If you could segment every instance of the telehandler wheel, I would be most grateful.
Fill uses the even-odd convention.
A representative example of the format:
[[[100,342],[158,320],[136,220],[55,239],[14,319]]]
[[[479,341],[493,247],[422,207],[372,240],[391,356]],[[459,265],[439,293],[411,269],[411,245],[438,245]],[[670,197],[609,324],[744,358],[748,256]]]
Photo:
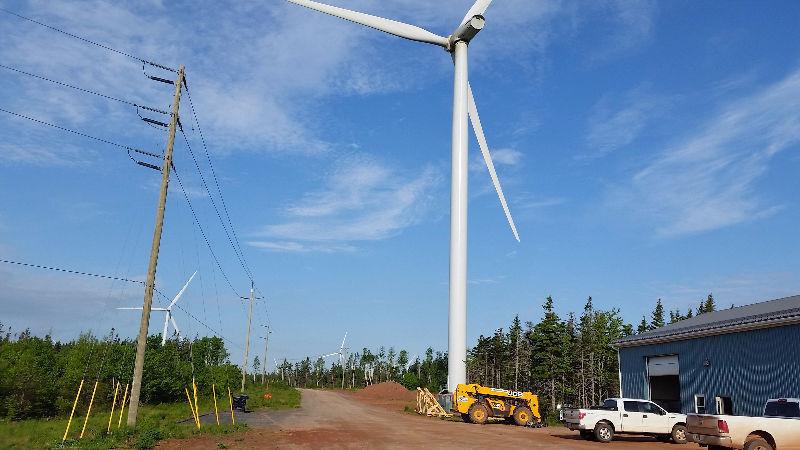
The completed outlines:
[[[524,406],[519,407],[515,408],[513,415],[514,422],[519,426],[525,426],[531,421],[532,417],[532,413],[529,408]]]
[[[468,414],[470,422],[481,425],[486,423],[488,419],[489,415],[488,408],[484,404],[480,403],[474,403],[469,409]]]

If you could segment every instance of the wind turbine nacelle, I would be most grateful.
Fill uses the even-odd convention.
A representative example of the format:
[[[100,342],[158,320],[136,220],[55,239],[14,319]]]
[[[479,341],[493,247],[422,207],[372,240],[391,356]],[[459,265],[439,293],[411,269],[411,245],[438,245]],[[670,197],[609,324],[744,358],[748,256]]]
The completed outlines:
[[[456,42],[463,41],[468,43],[476,34],[482,30],[485,25],[485,18],[481,15],[475,15],[470,19],[463,23],[449,38],[450,45],[448,49],[452,51]]]

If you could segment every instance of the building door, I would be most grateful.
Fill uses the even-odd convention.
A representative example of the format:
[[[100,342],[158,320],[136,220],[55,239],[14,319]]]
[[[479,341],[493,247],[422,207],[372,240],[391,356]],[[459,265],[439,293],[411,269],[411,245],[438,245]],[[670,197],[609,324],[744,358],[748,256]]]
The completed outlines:
[[[681,412],[679,369],[679,364],[678,355],[671,355],[667,356],[647,357],[647,368],[650,390],[650,400],[659,405],[669,412]]]

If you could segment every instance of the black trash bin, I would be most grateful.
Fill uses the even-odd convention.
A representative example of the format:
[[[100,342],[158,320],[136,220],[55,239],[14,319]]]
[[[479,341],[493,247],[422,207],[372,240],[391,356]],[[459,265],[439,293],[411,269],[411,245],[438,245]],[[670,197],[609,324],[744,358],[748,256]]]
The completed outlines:
[[[249,396],[245,395],[240,395],[232,398],[233,403],[233,407],[235,410],[239,410],[243,412],[246,412],[246,403],[249,398]]]

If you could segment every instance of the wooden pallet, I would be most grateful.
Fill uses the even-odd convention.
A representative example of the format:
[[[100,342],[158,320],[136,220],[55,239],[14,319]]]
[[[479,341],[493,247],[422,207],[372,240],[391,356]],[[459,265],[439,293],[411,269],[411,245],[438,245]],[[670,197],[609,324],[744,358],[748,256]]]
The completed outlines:
[[[427,388],[421,388],[417,387],[417,403],[416,412],[419,414],[431,417],[452,417],[452,414],[448,413],[438,402],[436,396],[430,392]]]

